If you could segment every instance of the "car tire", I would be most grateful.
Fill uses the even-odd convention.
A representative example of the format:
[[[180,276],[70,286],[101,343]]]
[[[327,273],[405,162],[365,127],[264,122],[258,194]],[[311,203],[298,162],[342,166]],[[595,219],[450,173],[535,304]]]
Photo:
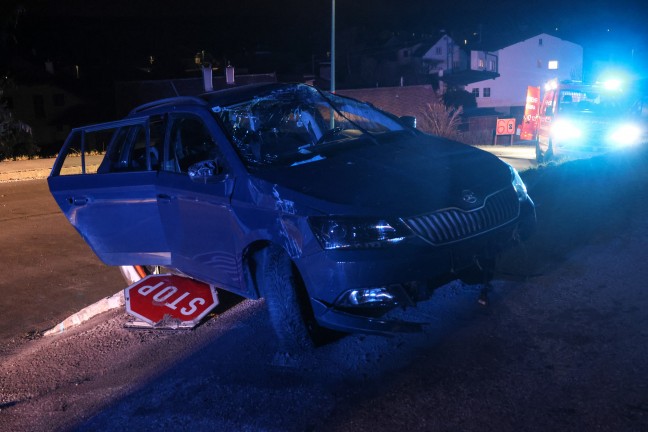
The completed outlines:
[[[537,139],[535,143],[536,160],[538,164],[542,164],[545,160],[544,155],[540,147],[539,142]]]
[[[281,349],[296,352],[308,350],[314,347],[314,341],[311,335],[317,326],[303,282],[290,257],[281,249],[277,247],[270,247],[263,250],[260,265],[257,270],[257,280],[261,294],[265,299],[269,314],[271,323],[275,332]]]
[[[553,143],[550,139],[549,144],[547,150],[544,155],[544,160],[545,162],[549,162],[553,160],[554,158]]]

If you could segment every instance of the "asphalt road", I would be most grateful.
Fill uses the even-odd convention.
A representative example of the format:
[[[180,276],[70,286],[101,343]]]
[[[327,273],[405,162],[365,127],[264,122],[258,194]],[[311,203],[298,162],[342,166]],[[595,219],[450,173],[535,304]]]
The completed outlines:
[[[123,280],[118,270],[102,264],[60,211],[50,194],[45,179],[0,183],[0,239],[3,274],[0,278],[0,340],[24,337],[50,328],[68,316],[104,297],[115,293],[123,287]]]

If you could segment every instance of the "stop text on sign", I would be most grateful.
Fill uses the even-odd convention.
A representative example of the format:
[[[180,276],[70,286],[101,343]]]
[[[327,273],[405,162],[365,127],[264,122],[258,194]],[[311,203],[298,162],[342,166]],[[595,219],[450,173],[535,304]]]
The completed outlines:
[[[182,276],[167,274],[165,275],[149,275],[125,289],[126,310],[131,315],[153,326],[164,320],[166,323],[170,319],[178,323],[178,327],[193,327],[212,309],[218,304],[217,292],[213,286]]]
[[[136,291],[144,297],[146,297],[157,290],[159,291],[152,295],[151,300],[157,305],[163,305],[173,310],[177,309],[180,302],[191,295],[191,293],[187,291],[175,297],[172,302],[167,302],[180,290],[176,287],[171,285],[165,285],[164,281],[158,283],[155,285],[146,285],[141,287]],[[201,297],[197,297],[189,300],[188,305],[180,308],[179,312],[185,316],[189,316],[195,312],[198,308],[206,303],[205,299]]]

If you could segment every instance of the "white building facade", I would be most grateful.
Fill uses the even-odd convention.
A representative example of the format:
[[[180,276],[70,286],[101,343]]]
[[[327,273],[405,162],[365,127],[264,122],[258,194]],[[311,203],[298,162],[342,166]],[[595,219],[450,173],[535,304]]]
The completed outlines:
[[[436,74],[442,77],[445,71],[463,70],[468,69],[468,56],[466,52],[457,45],[451,37],[447,35],[443,35],[422,57],[423,63],[426,67],[428,74]]]
[[[484,52],[471,52],[471,69],[478,70],[488,69],[491,65],[491,61],[497,61],[498,78],[473,83],[466,86],[466,90],[473,93],[476,97],[478,107],[506,108],[524,105],[528,86],[542,87],[544,83],[552,79],[565,80],[582,80],[583,50],[581,46],[544,33],[493,52],[492,58],[484,57]]]

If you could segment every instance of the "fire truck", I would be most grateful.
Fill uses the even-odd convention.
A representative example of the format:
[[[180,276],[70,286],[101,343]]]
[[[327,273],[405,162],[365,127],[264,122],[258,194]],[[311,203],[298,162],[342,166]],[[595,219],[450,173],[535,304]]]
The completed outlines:
[[[624,147],[637,145],[644,140],[644,130],[640,116],[642,109],[640,101],[631,95],[634,93],[623,88],[619,81],[610,81],[603,83],[589,84],[573,81],[558,82],[554,80],[546,84],[539,112],[537,127],[536,158],[539,163],[548,161],[560,155],[581,157]]]

